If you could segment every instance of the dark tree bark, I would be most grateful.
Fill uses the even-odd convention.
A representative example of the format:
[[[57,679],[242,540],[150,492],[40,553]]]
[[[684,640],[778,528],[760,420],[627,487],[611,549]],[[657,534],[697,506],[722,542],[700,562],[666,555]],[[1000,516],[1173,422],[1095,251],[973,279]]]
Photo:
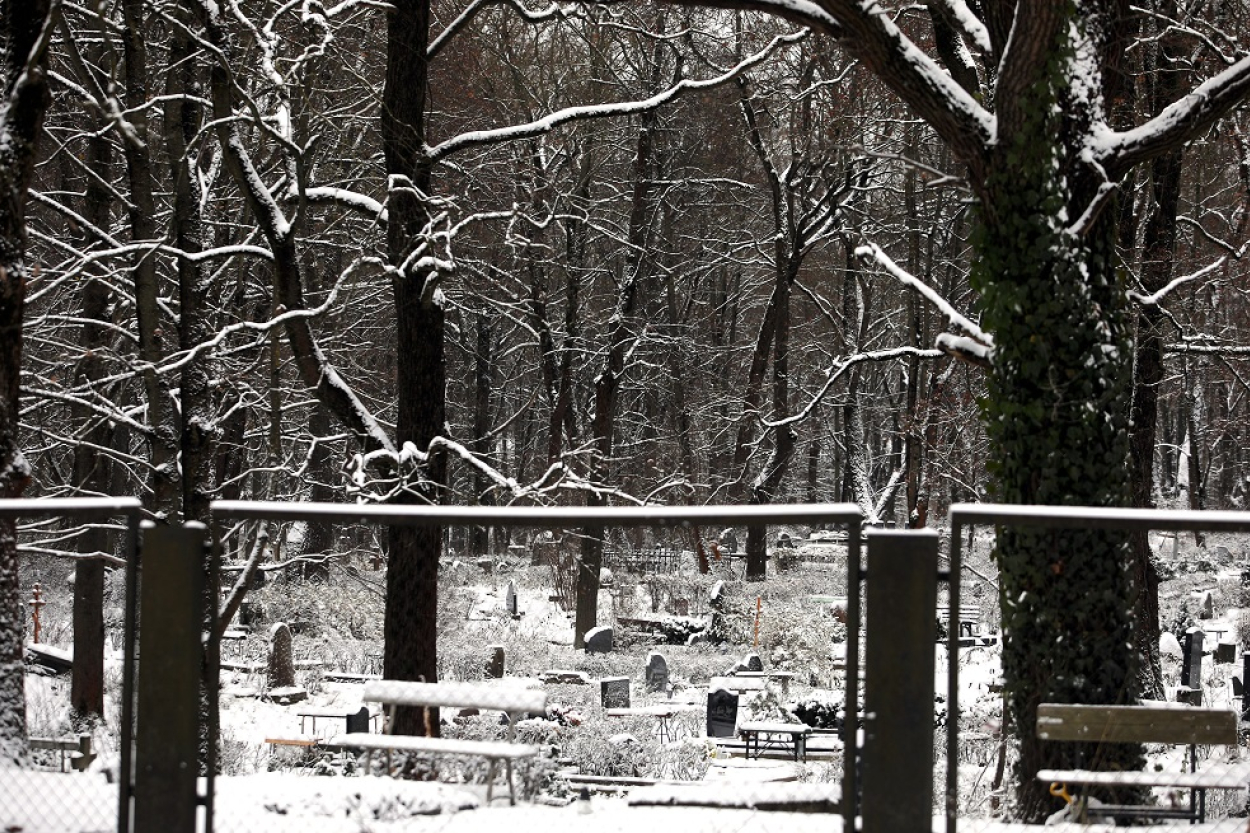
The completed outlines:
[[[0,498],[19,498],[31,479],[29,469],[18,444],[23,309],[30,268],[26,260],[26,202],[36,157],[36,145],[50,98],[46,78],[46,51],[50,33],[48,0],[0,0],[0,94],[7,105],[0,107]],[[26,616],[20,589],[15,522],[0,519],[0,763],[14,763],[26,758],[26,705],[22,654]]]
[[[396,271],[391,279],[396,311],[397,393],[396,446],[402,449],[409,442],[422,452],[445,430],[444,308],[438,273],[420,264],[404,266],[415,247],[425,242],[424,230],[431,216],[425,198],[433,193],[430,161],[425,154],[427,77],[430,12],[428,0],[400,3],[388,14],[386,75],[381,112],[382,139],[387,175],[400,184],[389,192],[388,259]],[[437,633],[438,561],[441,549],[442,528],[394,526],[390,528],[385,625],[384,676],[394,679],[435,681],[437,677]],[[411,483],[395,501],[399,503],[438,503],[446,476],[446,457],[435,453],[421,469],[419,481]],[[404,734],[438,734],[438,710],[432,710],[427,723],[420,710],[400,710],[393,731]]]
[[[105,631],[103,608],[105,565],[99,555],[110,551],[110,536],[101,526],[89,524],[83,529],[79,550],[85,557],[75,562],[73,609],[74,658],[71,677],[71,710],[74,720],[84,726],[104,715],[104,653]],[[109,343],[109,331],[106,325],[111,296],[107,283],[90,273],[83,288],[81,310],[83,321],[79,339],[83,354],[75,369],[75,384],[89,387],[99,384],[105,374],[100,353]],[[80,495],[108,495],[111,482],[110,458],[102,451],[110,447],[112,433],[106,421],[81,405],[77,410],[78,423],[86,426],[82,443],[75,447],[73,459],[74,487]],[[113,162],[112,146],[107,136],[95,135],[88,140],[88,166],[100,176],[87,179],[84,216],[96,229],[108,229],[113,195],[105,183],[111,181]]]

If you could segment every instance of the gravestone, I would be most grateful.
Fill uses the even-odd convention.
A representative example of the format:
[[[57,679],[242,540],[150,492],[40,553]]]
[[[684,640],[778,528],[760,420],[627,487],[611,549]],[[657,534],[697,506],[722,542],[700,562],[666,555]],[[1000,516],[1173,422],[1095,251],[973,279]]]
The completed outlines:
[[[1230,664],[1235,662],[1236,656],[1236,644],[1229,642],[1218,642],[1214,652],[1214,660],[1216,664]]]
[[[1207,593],[1203,595],[1199,617],[1200,619],[1207,620],[1214,618],[1214,605],[1212,593]]]
[[[1243,684],[1243,688],[1241,712],[1241,719],[1244,721],[1250,720],[1250,685]],[[1242,681],[1250,681],[1250,652],[1243,652],[1243,668]]]
[[[645,676],[648,691],[664,691],[668,688],[669,672],[665,657],[658,652],[653,651],[648,654]]]
[[[1202,651],[1204,636],[1203,630],[1196,628],[1191,628],[1186,631],[1183,646],[1181,685],[1199,691],[1202,687],[1201,677],[1202,667]]]
[[[613,648],[613,628],[606,626],[598,626],[586,632],[584,640],[585,649],[587,653],[610,653]]]
[[[510,580],[507,585],[505,597],[505,603],[508,614],[514,619],[519,618],[516,589],[514,581]]]
[[[725,586],[723,581],[717,581],[712,587],[709,593],[709,605],[715,611],[722,612],[725,601]]]
[[[736,727],[739,696],[734,693],[722,688],[718,688],[709,691],[707,705],[707,737],[734,737],[736,733]]]
[[[359,711],[346,717],[346,731],[349,733],[368,733],[370,729],[370,723],[368,707],[362,706]]]
[[[276,702],[283,704],[289,704],[302,701],[307,697],[307,693],[303,688],[295,686],[295,668],[293,656],[292,635],[291,629],[287,624],[280,622],[274,624],[270,631],[270,642],[267,666],[267,695]]]
[[[1244,688],[1241,679],[1234,675],[1231,679],[1232,688],[1234,697],[1244,697]]]
[[[753,652],[746,655],[743,661],[745,665],[745,670],[749,672],[761,672],[764,670],[762,660],[758,653]]]
[[[689,600],[684,598],[673,599],[672,608],[674,615],[681,616],[689,616]]]
[[[292,634],[290,629],[285,623],[279,622],[271,627],[267,671],[267,683],[269,689],[291,687],[295,685],[294,666],[292,648]]]
[[[630,679],[626,677],[601,678],[601,703],[604,708],[629,708],[631,704]]]
[[[487,677],[494,679],[500,679],[504,677],[505,673],[506,654],[504,646],[500,645],[492,645],[489,649],[491,652],[490,658],[487,663],[486,669]]]
[[[726,553],[733,554],[737,552],[738,548],[738,540],[736,534],[732,528],[727,528],[720,533],[720,546]]]
[[[1231,561],[1232,557],[1230,552],[1226,547],[1220,546],[1215,547],[1215,554],[1222,564],[1226,564]]]

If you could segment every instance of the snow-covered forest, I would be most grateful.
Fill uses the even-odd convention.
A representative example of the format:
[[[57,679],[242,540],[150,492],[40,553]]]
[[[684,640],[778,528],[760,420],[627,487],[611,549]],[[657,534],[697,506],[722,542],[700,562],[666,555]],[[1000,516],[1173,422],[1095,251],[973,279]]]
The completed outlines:
[[[1250,491],[1250,327],[1244,258],[1250,214],[1250,22],[1241,3],[1150,1],[883,4],[758,0],[699,4],[467,2],[128,0],[94,4],[0,1],[5,100],[0,106],[0,397],[0,485],[5,496],[137,495],[158,520],[205,520],[213,498],[509,504],[855,502],[871,520],[935,526],[953,500],[1244,508]],[[418,598],[438,580],[419,552],[486,550],[488,529],[390,532],[392,580]],[[31,542],[36,551],[95,556],[78,560],[78,592],[102,585],[110,535],[92,527]],[[312,525],[295,538],[274,529],[272,558],[314,556],[334,549],[333,530]],[[420,661],[387,642],[388,673],[417,674]],[[13,557],[0,558],[6,606],[17,600]],[[432,629],[433,616],[388,607],[387,616]]]

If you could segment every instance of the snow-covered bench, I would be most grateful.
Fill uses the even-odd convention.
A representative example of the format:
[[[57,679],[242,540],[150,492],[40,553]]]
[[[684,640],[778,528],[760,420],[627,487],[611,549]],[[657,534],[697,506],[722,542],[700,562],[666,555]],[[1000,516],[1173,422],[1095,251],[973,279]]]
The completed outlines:
[[[1080,822],[1089,817],[1181,818],[1203,823],[1206,812],[1206,790],[1211,789],[1244,789],[1250,781],[1250,764],[1211,766],[1197,772],[1196,745],[1237,745],[1237,714],[1231,710],[1194,708],[1176,705],[1154,706],[1112,706],[1041,704],[1038,708],[1036,733],[1042,740],[1096,743],[1136,743],[1183,744],[1188,746],[1188,771],[1151,771],[1143,772],[1042,769],[1037,774],[1037,779],[1045,783],[1084,786],[1157,787],[1189,790],[1188,805],[1162,806],[1094,804],[1079,796],[1073,799]]]
[[[437,754],[481,757],[489,762],[486,801],[490,803],[496,764],[502,760],[505,764],[511,805],[516,803],[512,769],[514,761],[539,755],[539,746],[515,743],[515,723],[529,713],[545,713],[547,695],[545,691],[494,687],[460,682],[428,683],[388,680],[366,682],[362,696],[364,703],[377,703],[388,711],[386,726],[388,734],[354,733],[338,735],[326,741],[326,746],[363,751],[369,757],[376,751],[386,752],[388,772],[392,752]],[[389,734],[394,724],[395,709],[400,707],[499,710],[508,715],[507,738],[503,741],[479,741]]]

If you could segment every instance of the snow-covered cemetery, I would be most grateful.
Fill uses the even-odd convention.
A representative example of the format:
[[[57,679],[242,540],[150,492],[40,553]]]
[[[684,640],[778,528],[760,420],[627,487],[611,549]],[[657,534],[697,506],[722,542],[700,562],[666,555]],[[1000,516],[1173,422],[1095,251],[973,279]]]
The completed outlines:
[[[1250,830],[1250,15],[1245,2],[1064,0],[0,0],[0,828],[7,833],[642,831],[938,833],[1135,828]]]

